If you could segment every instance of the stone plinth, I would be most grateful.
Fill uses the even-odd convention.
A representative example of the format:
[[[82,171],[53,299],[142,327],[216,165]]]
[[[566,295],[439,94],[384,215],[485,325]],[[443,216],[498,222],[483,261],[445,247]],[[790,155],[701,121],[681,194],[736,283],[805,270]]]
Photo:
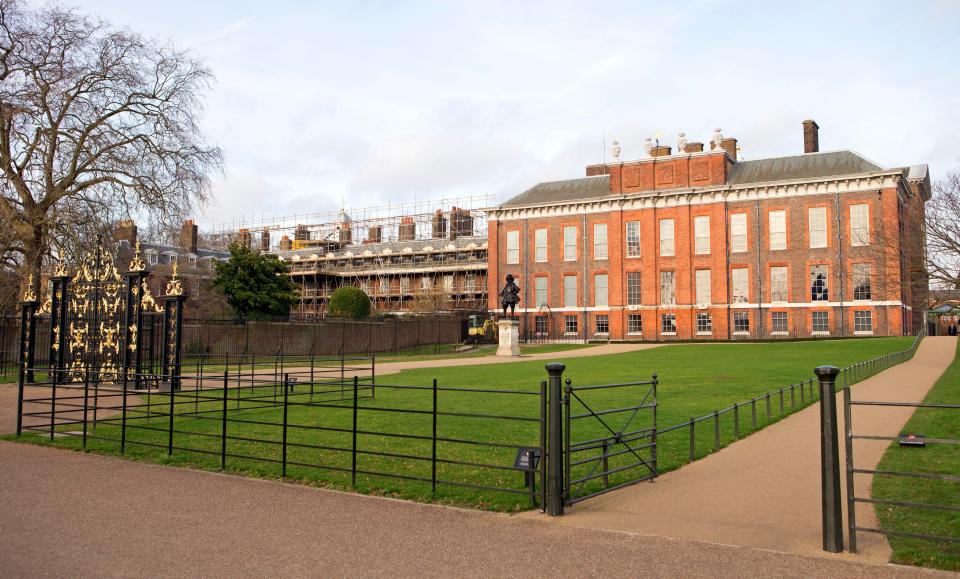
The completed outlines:
[[[505,319],[498,322],[498,329],[499,345],[496,354],[498,356],[511,356],[520,357],[519,338],[519,320]]]

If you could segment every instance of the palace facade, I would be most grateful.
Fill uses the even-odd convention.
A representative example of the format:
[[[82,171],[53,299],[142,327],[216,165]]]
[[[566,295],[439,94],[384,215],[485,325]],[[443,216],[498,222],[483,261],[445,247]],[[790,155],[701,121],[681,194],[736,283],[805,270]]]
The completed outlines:
[[[648,156],[634,161],[619,161],[620,146],[614,145],[612,162],[586,167],[586,177],[538,184],[488,212],[488,307],[498,309],[498,293],[506,274],[512,274],[522,289],[521,332],[530,337],[595,340],[764,339],[792,337],[913,334],[922,327],[927,300],[927,279],[922,272],[924,205],[931,193],[927,165],[885,169],[852,151],[819,152],[819,128],[814,121],[803,122],[803,155],[739,161],[736,139],[724,138],[718,129],[708,146],[680,139],[676,153],[668,146],[648,144]]]

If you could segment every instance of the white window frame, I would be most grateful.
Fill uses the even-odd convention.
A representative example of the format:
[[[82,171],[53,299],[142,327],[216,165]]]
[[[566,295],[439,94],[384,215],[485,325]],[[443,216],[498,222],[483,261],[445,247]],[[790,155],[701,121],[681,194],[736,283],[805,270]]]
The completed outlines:
[[[853,291],[853,299],[856,301],[872,300],[873,289],[872,284],[872,268],[871,264],[865,263],[856,263],[851,265],[851,276]],[[862,296],[862,293],[858,298],[858,288],[862,285],[859,280],[864,274],[866,277],[867,296]]]
[[[810,207],[808,210],[808,226],[809,248],[824,248],[828,247],[827,221],[827,207]]]
[[[609,314],[597,314],[594,319],[595,325],[595,335],[609,335]],[[601,330],[601,323],[606,326],[606,330]]]
[[[789,301],[789,274],[787,266],[774,266],[770,268],[770,299],[772,303],[785,303]]]
[[[642,314],[628,314],[627,323],[627,333],[630,335],[642,335],[643,332],[642,327]],[[639,329],[634,330],[634,321],[636,321],[636,325]]]
[[[698,312],[696,315],[696,334],[701,336],[713,334],[712,325],[712,317],[710,313],[702,312]],[[705,324],[700,323],[705,320]]]
[[[564,261],[577,261],[577,226],[563,226],[563,249]]]
[[[535,277],[535,306],[538,307],[549,305],[548,302],[549,295],[548,291],[549,279],[546,277]]]
[[[631,258],[637,258],[641,256],[641,244],[640,221],[628,221],[626,224],[626,257]]]
[[[676,276],[674,271],[660,271],[660,304],[666,306],[676,305]]]
[[[542,263],[548,261],[548,245],[547,228],[539,228],[535,230],[535,262]]]
[[[769,242],[770,250],[787,250],[786,210],[776,210],[768,212],[769,234]]]
[[[659,219],[659,255],[663,257],[670,257],[675,255],[675,220],[671,218]]]
[[[830,335],[830,321],[829,312],[823,311],[813,311],[811,314],[811,329],[813,335]],[[822,315],[825,319],[825,325],[826,329],[817,329],[816,318]]]
[[[506,264],[520,264],[520,230],[512,230],[507,232],[506,237]]]
[[[699,269],[695,271],[695,289],[696,303],[699,305],[708,305],[712,303],[712,271],[708,269]]]
[[[856,247],[869,245],[870,241],[870,231],[869,204],[854,204],[850,206],[850,245]]]
[[[731,270],[731,300],[733,304],[742,304],[749,303],[749,268],[735,268]]]
[[[789,316],[787,312],[771,312],[771,335],[788,335],[789,331]],[[776,326],[776,321],[781,315],[782,317],[784,325],[783,329],[778,329]]]
[[[747,213],[735,213],[730,215],[730,253],[739,253],[746,252],[748,244],[747,229]]]
[[[563,306],[569,308],[578,306],[578,295],[578,283],[576,275],[563,275]]]
[[[593,260],[606,260],[608,257],[607,230],[607,223],[595,223],[593,227]]]
[[[873,334],[872,317],[872,310],[854,310],[854,335],[869,335]],[[864,326],[864,320],[866,323]]]
[[[695,248],[694,253],[698,255],[707,255],[711,253],[710,240],[710,216],[696,216],[694,219],[694,226]]]
[[[642,304],[642,277],[641,272],[637,271],[626,271],[627,291],[627,306],[638,306]],[[631,283],[635,279],[635,284]],[[630,291],[635,288],[635,292]]]
[[[608,285],[609,281],[608,274],[594,274],[594,305],[597,307],[607,307],[609,304],[608,297],[609,287]]]

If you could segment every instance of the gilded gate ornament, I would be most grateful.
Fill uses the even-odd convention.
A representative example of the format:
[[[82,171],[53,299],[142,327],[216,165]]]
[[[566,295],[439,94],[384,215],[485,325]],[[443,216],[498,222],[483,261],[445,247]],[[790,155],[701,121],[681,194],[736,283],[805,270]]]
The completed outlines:
[[[33,289],[33,274],[30,274],[27,283],[25,290],[22,297],[22,301],[27,302],[32,302],[37,300],[36,295]]]
[[[177,262],[173,262],[173,267],[172,276],[166,285],[165,294],[168,296],[179,296],[184,294],[184,290],[180,281],[177,276]]]
[[[69,329],[69,353],[68,380],[74,382],[83,381],[88,367],[95,370],[100,381],[108,382],[118,380],[121,348],[120,338],[123,313],[123,287],[119,273],[110,253],[88,255],[74,276],[69,304],[69,308],[72,319]]]

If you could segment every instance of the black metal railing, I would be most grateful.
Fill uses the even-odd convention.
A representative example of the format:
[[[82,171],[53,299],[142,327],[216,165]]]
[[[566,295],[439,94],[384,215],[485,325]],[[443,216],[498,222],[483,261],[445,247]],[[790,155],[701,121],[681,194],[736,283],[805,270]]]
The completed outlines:
[[[816,378],[810,378],[731,405],[708,414],[662,428],[657,432],[661,444],[673,449],[681,446],[688,451],[675,452],[672,456],[682,456],[678,463],[668,466],[680,466],[717,451],[725,444],[738,440],[751,433],[819,400],[819,392]],[[925,333],[921,332],[914,339],[910,347],[901,351],[888,353],[855,363],[840,369],[837,381],[839,387],[846,388],[913,357]]]
[[[570,505],[607,492],[657,477],[657,377],[655,373],[649,381],[596,385],[573,386],[571,379],[566,379],[564,393],[564,503]],[[625,405],[613,407],[600,407],[604,400],[592,400],[590,394],[599,393],[609,400],[611,391],[617,391],[616,400],[623,400]]]
[[[910,438],[906,435],[894,436],[887,436],[864,434],[853,434],[852,406],[864,406],[884,408],[914,408],[933,409],[945,411],[960,410],[960,404],[916,403],[904,402],[852,400],[850,389],[843,389],[843,406],[845,425],[844,441],[846,454],[845,474],[846,478],[846,502],[849,551],[857,553],[857,533],[862,532],[939,542],[960,544],[960,535],[947,536],[872,527],[859,526],[856,521],[856,505],[859,503],[901,508],[954,512],[960,518],[960,506],[939,503],[878,499],[856,495],[854,475],[859,474],[886,477],[896,477],[922,479],[952,483],[960,483],[960,475],[932,472],[898,471],[859,468],[855,466],[854,440],[872,440],[891,441],[909,444],[938,445],[960,445],[960,439],[936,438]]]
[[[165,453],[175,461],[221,469],[321,481],[349,488],[390,489],[391,481],[420,487],[405,490],[413,496],[441,496],[472,503],[508,502],[507,508],[518,508],[520,498],[535,506],[544,504],[546,397],[545,389],[519,390],[443,386],[434,379],[430,385],[385,384],[377,382],[373,357],[328,359],[326,366],[238,372],[231,368],[215,374],[181,374],[179,390],[152,375],[140,375],[141,382],[152,386],[142,391],[96,381],[91,372],[83,384],[62,385],[51,379],[21,388],[18,432],[37,435],[50,440],[78,441],[81,448],[120,454]]]

